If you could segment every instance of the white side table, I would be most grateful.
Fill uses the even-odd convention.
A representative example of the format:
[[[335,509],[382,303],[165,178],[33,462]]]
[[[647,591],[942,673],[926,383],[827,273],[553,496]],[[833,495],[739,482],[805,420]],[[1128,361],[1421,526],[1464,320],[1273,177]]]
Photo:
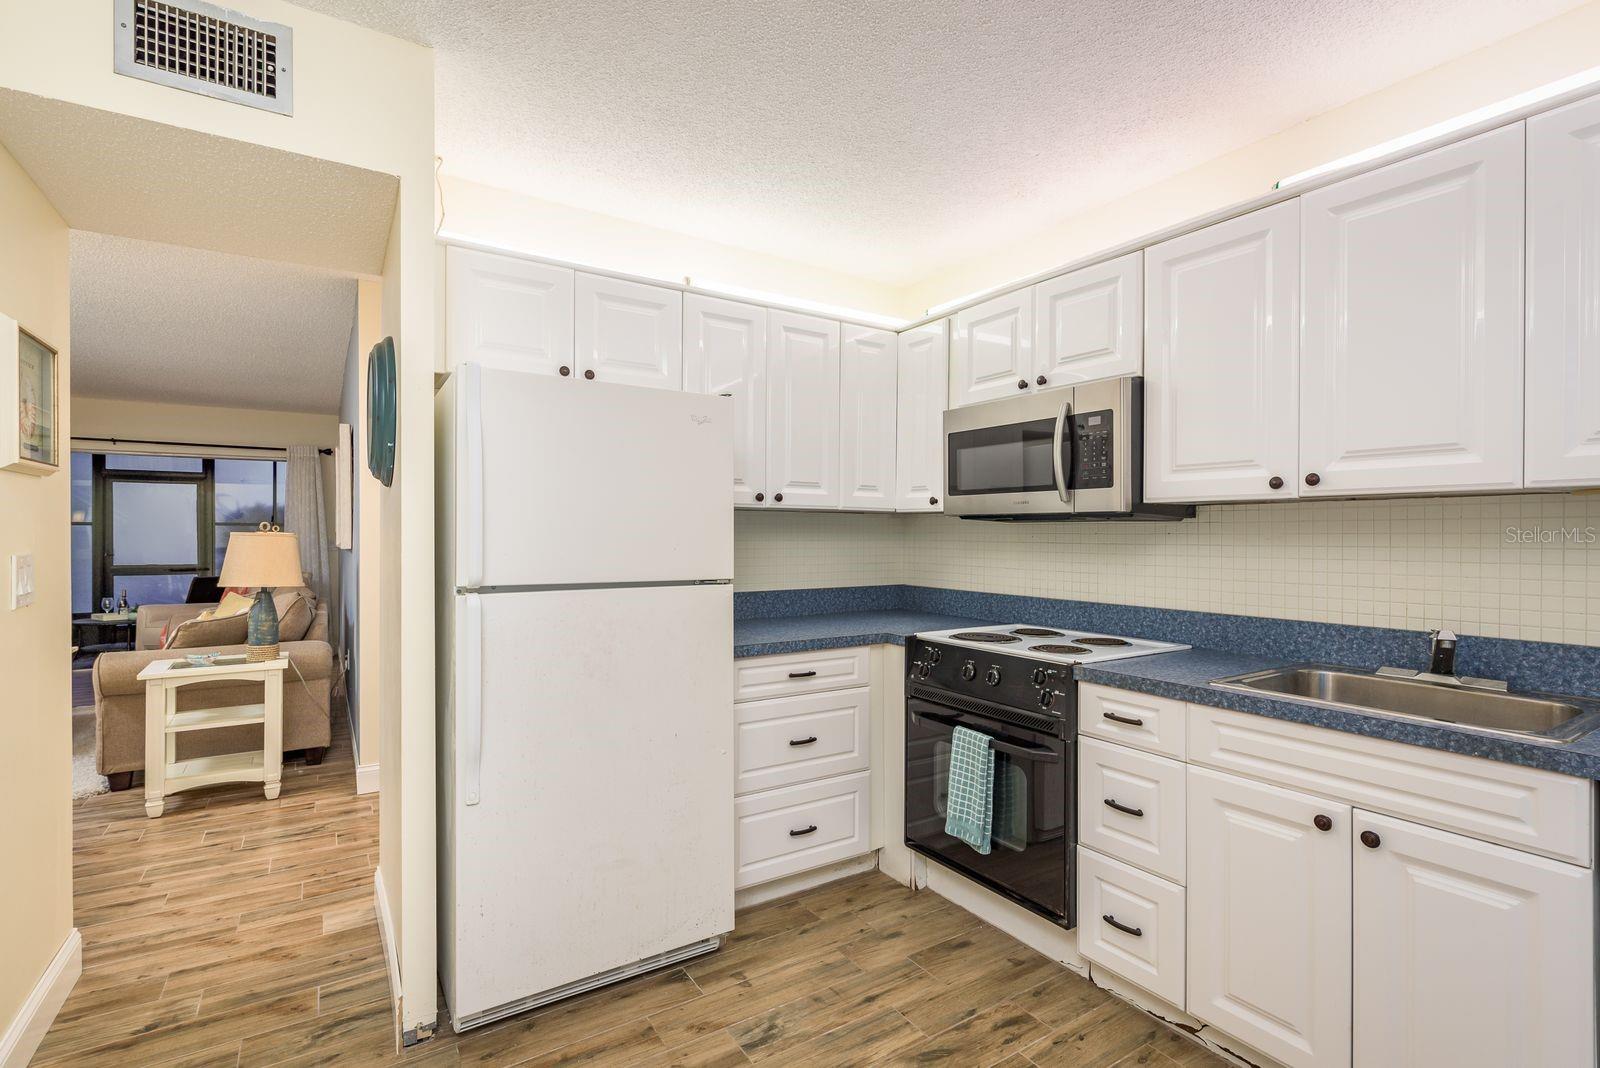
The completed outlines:
[[[225,782],[262,782],[266,799],[279,797],[282,762],[282,683],[288,660],[281,658],[272,661],[195,666],[182,659],[152,661],[136,678],[146,683],[145,806],[149,818],[162,816],[165,796],[189,789]],[[176,760],[176,738],[181,733],[260,723],[263,727],[263,750]],[[263,703],[177,711],[177,691],[190,683],[251,680],[264,683]]]

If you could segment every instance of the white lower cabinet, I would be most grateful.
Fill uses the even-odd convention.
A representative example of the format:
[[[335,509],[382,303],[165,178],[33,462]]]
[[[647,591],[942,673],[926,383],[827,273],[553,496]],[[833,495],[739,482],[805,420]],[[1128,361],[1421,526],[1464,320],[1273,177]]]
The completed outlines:
[[[869,772],[861,772],[749,795],[735,802],[737,863],[735,887],[742,888],[863,854],[870,850],[870,803]]]
[[[1185,1000],[1186,907],[1184,887],[1080,847],[1077,873],[1078,949],[1082,956],[1179,1007]]]
[[[1399,1066],[1594,1068],[1597,1050],[1596,891],[1592,859],[1595,783],[1558,774],[1101,686],[1082,686],[1079,777],[1078,944],[1081,955],[1288,1068],[1389,1068]]]
[[[742,889],[870,853],[874,847],[871,814],[874,698],[871,649],[857,648],[745,658],[738,661],[734,711],[738,770],[734,802],[736,822],[736,888]]]
[[[1354,818],[1354,1064],[1360,1068],[1407,1064],[1494,1068],[1507,1065],[1592,1066],[1595,1062],[1594,884],[1593,871],[1385,816],[1357,811]]]
[[[1190,768],[1188,779],[1188,898],[1187,1011],[1293,1068],[1349,1066],[1351,1046],[1350,807],[1320,798],[1199,768]]]

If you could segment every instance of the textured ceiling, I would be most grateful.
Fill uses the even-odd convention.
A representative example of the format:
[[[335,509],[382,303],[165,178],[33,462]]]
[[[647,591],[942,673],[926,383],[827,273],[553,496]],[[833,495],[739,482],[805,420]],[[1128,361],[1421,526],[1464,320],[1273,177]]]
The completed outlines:
[[[71,227],[363,274],[380,274],[399,185],[394,176],[14,91],[0,90],[0,139]]]
[[[579,4],[515,0],[297,0],[300,4],[436,48],[437,144],[448,174],[889,282],[906,282],[1024,236],[1040,225],[1161,179],[1578,6],[1580,0],[1050,0],[809,0],[788,4],[687,0],[592,0]]]
[[[355,317],[356,281],[327,271],[226,254],[79,231],[71,233],[71,339],[73,392],[90,396],[305,412],[337,412],[349,337]]]

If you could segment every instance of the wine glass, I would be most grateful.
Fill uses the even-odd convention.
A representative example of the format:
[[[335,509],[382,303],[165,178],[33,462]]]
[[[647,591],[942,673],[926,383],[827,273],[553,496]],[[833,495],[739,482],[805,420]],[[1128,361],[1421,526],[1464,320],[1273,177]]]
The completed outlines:
[[[113,597],[107,596],[100,599],[100,606],[102,614],[108,615],[112,614],[117,603]]]

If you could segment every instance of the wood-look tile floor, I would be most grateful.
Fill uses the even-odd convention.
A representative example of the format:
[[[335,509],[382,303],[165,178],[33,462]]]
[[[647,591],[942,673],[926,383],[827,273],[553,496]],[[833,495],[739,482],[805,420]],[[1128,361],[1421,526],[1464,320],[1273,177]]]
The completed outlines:
[[[912,893],[878,873],[862,876],[739,913],[735,934],[714,955],[461,1035],[448,1030],[399,1056],[394,1055],[386,971],[372,906],[372,872],[377,856],[375,797],[355,797],[349,740],[341,725],[323,767],[287,766],[281,798],[267,803],[256,789],[230,787],[177,796],[159,821],[145,818],[140,790],[88,799],[76,809],[75,917],[85,939],[85,972],[34,1059],[36,1065],[547,1065],[664,1066],[805,1065],[1114,1066],[1118,1068],[1222,1065],[1209,1052],[934,894]]]

